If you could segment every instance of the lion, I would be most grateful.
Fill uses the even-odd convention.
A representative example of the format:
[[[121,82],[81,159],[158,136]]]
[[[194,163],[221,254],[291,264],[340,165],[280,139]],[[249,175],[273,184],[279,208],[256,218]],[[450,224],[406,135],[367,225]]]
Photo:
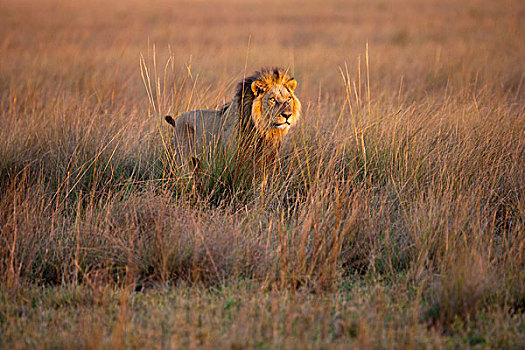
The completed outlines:
[[[196,110],[185,112],[175,119],[166,115],[165,120],[175,128],[175,142],[178,161],[182,163],[190,163],[198,167],[202,162],[204,157],[211,154],[218,149],[228,150],[231,154],[235,154],[238,161],[251,161],[253,167],[263,168],[275,161],[278,157],[279,150],[285,136],[298,120],[301,114],[301,104],[295,93],[297,86],[297,81],[280,68],[264,68],[241,81],[236,88],[232,101],[217,110]]]

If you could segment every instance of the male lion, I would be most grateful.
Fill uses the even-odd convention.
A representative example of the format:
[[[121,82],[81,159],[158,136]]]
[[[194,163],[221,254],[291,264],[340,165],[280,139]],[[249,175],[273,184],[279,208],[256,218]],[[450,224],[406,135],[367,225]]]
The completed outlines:
[[[296,80],[288,75],[282,69],[276,68],[270,69],[264,68],[239,83],[232,100],[219,110],[197,110],[185,112],[174,120],[170,115],[165,117],[166,121],[175,128],[175,141],[178,158],[181,163],[192,162],[197,168],[202,161],[205,154],[210,155],[218,148],[226,150],[235,155],[236,159],[241,162],[252,161],[252,166],[263,170],[277,158],[283,138],[299,118],[301,111],[301,105],[294,93],[297,86]]]

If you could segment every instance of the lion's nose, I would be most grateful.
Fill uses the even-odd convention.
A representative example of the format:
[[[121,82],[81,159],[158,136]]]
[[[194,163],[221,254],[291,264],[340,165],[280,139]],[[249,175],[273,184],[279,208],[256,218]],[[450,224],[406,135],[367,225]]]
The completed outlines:
[[[292,113],[287,111],[283,112],[282,111],[281,116],[284,117],[287,121],[292,115]]]

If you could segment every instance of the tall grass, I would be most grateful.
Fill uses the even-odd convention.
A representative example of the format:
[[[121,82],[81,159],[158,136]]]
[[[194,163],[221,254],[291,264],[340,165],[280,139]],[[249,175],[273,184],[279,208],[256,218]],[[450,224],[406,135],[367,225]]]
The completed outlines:
[[[314,348],[333,345],[344,348],[347,340],[360,347],[476,345],[518,347],[523,344],[525,213],[525,122],[522,24],[514,15],[523,5],[511,1],[498,11],[489,3],[468,2],[435,8],[431,1],[382,11],[383,2],[362,10],[363,24],[358,26],[348,4],[336,2],[322,10],[310,3],[295,9],[308,19],[317,20],[324,30],[319,33],[295,18],[282,25],[282,43],[270,44],[275,32],[266,27],[253,40],[238,36],[238,29],[253,30],[249,8],[226,1],[223,15],[232,21],[224,34],[204,30],[204,23],[189,20],[165,3],[146,5],[138,0],[128,13],[118,1],[107,10],[116,18],[115,28],[106,28],[110,16],[87,4],[92,13],[62,3],[58,30],[46,18],[57,6],[47,0],[39,13],[25,3],[4,2],[0,63],[0,315],[6,344],[20,347],[24,332],[5,321],[29,314],[27,322],[44,323],[33,311],[17,309],[34,300],[36,309],[71,308],[84,304],[95,312],[91,319],[59,313],[55,317],[78,330],[89,324],[77,341],[65,332],[59,344],[94,346],[151,346],[160,326],[173,346],[290,347],[299,344]],[[217,108],[227,101],[236,82],[261,64],[285,64],[296,77],[305,112],[281,150],[278,171],[254,182],[249,170],[235,169],[227,157],[215,158],[199,177],[176,162],[171,128],[161,117],[195,108]],[[156,302],[171,305],[170,293],[176,296],[176,308],[198,309],[186,317],[166,313]],[[193,20],[214,17],[194,4],[179,4]],[[149,27],[157,45],[149,45],[142,35]],[[79,14],[79,29],[67,22],[71,14]],[[214,48],[215,61],[205,59],[209,45]],[[46,331],[36,329],[29,339],[40,339]],[[202,316],[215,326],[202,331]],[[118,35],[112,42],[103,40],[109,32]],[[36,53],[31,58],[24,53],[33,46]],[[48,42],[42,39],[54,33],[61,34]],[[98,321],[106,325],[101,334],[96,328]],[[21,11],[34,20],[21,21]],[[283,10],[286,14],[295,8],[289,4]],[[217,329],[232,338],[220,338]],[[176,24],[165,14],[172,11]],[[209,316],[220,308],[220,317]],[[149,311],[137,311],[137,303]]]
[[[381,100],[371,101],[368,81],[353,80],[347,69],[341,81],[347,92],[335,124],[326,130],[302,127],[283,153],[281,172],[265,180],[265,184],[233,181],[228,164],[217,162],[208,169],[207,184],[196,189],[191,175],[174,162],[169,129],[156,121],[152,130],[134,140],[120,138],[132,127],[115,120],[83,123],[84,115],[71,125],[63,119],[45,127],[46,136],[17,137],[16,124],[2,156],[4,186],[2,212],[5,248],[2,252],[5,279],[11,286],[30,280],[51,282],[74,281],[104,272],[109,279],[134,272],[132,279],[141,280],[171,279],[223,281],[224,275],[234,279],[241,276],[293,286],[308,285],[334,287],[344,271],[370,271],[395,277],[400,273],[407,273],[415,279],[431,279],[431,274],[446,271],[465,255],[482,256],[488,267],[481,273],[500,267],[504,273],[511,263],[520,271],[523,248],[522,183],[523,175],[523,117],[511,107],[487,104],[481,109],[479,101],[488,97],[482,94],[467,101],[458,101],[461,97],[445,96],[446,105],[419,104],[400,108]],[[151,82],[145,78],[155,118],[160,121],[162,101],[168,101],[168,92],[180,90],[176,83],[167,88],[160,83],[168,81],[166,72]],[[203,227],[213,225],[205,219],[214,213],[218,203],[222,219],[233,221],[232,226],[219,236],[221,222],[209,234]],[[202,218],[182,224],[185,211]],[[366,71],[353,74],[358,78],[370,74]],[[354,252],[347,262],[345,250]],[[27,155],[18,156],[17,149],[23,149]],[[305,114],[303,123],[308,124],[310,116]],[[249,261],[250,257],[260,259],[257,264]],[[143,65],[144,76],[151,75]]]

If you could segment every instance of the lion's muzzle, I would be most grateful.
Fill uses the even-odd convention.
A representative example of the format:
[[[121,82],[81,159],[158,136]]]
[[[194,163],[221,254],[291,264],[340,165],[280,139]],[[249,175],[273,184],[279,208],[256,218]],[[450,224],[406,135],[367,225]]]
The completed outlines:
[[[292,112],[290,111],[285,111],[280,114],[281,117],[285,118],[286,122],[288,122],[288,121],[291,117],[292,116]]]

